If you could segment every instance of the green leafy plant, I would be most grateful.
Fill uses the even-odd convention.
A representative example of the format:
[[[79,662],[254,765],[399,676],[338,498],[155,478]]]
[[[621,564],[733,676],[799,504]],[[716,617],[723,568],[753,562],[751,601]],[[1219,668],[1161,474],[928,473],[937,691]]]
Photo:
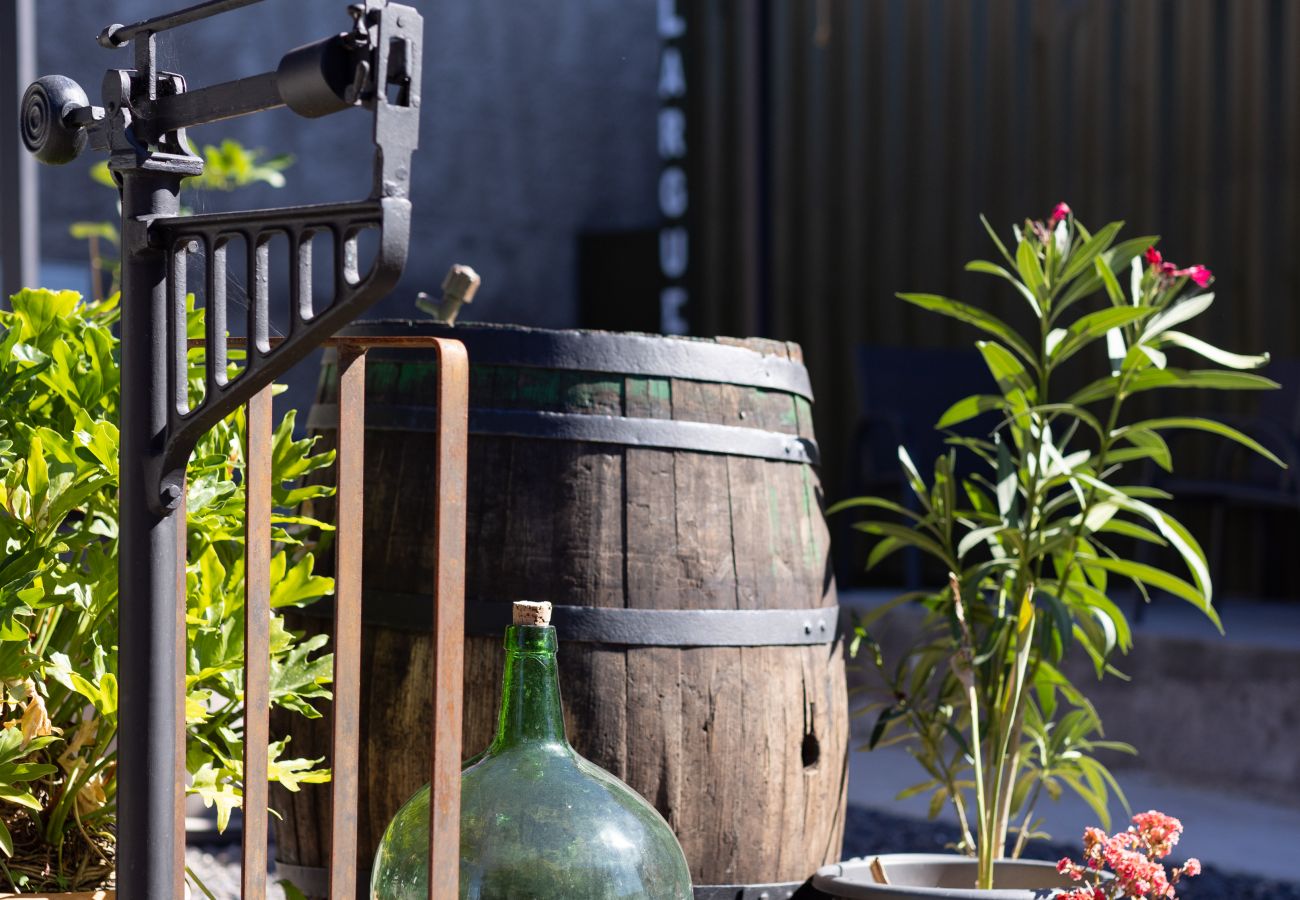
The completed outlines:
[[[1029,308],[1032,326],[1022,332],[983,309],[931,294],[899,294],[904,301],[974,326],[987,336],[976,343],[999,391],[958,399],[935,426],[947,430],[991,412],[997,425],[975,438],[951,433],[928,484],[903,447],[898,454],[917,509],[879,497],[856,498],[836,505],[830,512],[859,507],[887,515],[854,526],[875,538],[868,567],[907,546],[935,558],[950,572],[948,583],[936,590],[904,594],[873,612],[857,628],[852,650],[865,648],[884,690],[869,747],[903,742],[928,776],[902,795],[931,794],[931,815],[951,802],[962,828],[961,850],[979,858],[979,887],[992,887],[994,859],[1017,855],[1040,826],[1034,812],[1040,797],[1074,789],[1107,823],[1110,792],[1124,798],[1110,772],[1093,754],[1104,749],[1133,752],[1129,746],[1103,740],[1098,712],[1059,666],[1068,648],[1088,655],[1098,678],[1113,672],[1112,657],[1133,647],[1131,627],[1114,597],[1116,580],[1174,595],[1198,607],[1220,630],[1205,553],[1187,528],[1157,504],[1171,496],[1129,476],[1135,464],[1173,468],[1166,432],[1187,428],[1226,437],[1280,464],[1278,459],[1249,436],[1213,419],[1183,416],[1126,420],[1126,401],[1138,393],[1171,389],[1270,389],[1277,383],[1243,370],[1263,366],[1269,357],[1232,354],[1177,329],[1211,306],[1211,272],[1201,265],[1180,269],[1162,258],[1149,235],[1118,242],[1120,221],[1090,233],[1062,203],[1046,222],[1029,221],[1015,231],[1011,249],[984,223],[1003,262],[974,261],[966,269],[1004,279]],[[926,612],[919,636],[898,660],[887,662],[871,631],[881,615],[902,604],[917,604]],[[1122,554],[1120,540],[1174,548],[1187,570],[1187,578]],[[1056,387],[1065,363],[1086,360],[1088,352],[1110,372],[1064,397]],[[1214,363],[1210,368],[1178,368],[1173,355]],[[969,476],[959,473],[959,453],[975,467]]]
[[[191,142],[191,150],[204,159],[202,174],[184,179],[183,184],[187,190],[202,192],[226,192],[258,184],[279,188],[286,184],[284,173],[293,163],[293,156],[285,154],[268,156],[264,150],[246,148],[236,140],[226,139],[219,145],[205,145],[201,150]],[[107,295],[118,291],[120,276],[120,261],[117,257],[120,247],[120,237],[117,224],[106,221],[77,221],[70,226],[70,234],[75,238],[87,241],[94,297],[99,300],[105,295],[104,286],[108,282]],[[106,160],[93,166],[90,173],[93,180],[116,191],[118,186]]]
[[[23,890],[73,890],[102,885],[112,872],[117,714],[117,521],[118,437],[117,297],[85,303],[76,293],[29,290],[12,297],[12,312],[0,312],[0,504],[0,843],[0,886]],[[241,802],[242,772],[245,421],[241,410],[206,434],[190,461],[187,503],[186,679],[187,763],[194,792],[218,808],[221,828]],[[292,412],[275,431],[271,649],[271,703],[314,718],[313,701],[327,698],[332,662],[321,637],[305,639],[286,630],[279,610],[309,604],[332,591],[332,579],[314,575],[310,536],[329,526],[290,512],[306,499],[330,493],[326,485],[302,485],[302,477],[332,464],[334,454],[315,451],[313,439],[294,440]],[[269,776],[288,788],[329,777],[316,760],[290,759],[283,741],[272,746]],[[202,350],[191,350],[191,384],[202,385]],[[192,310],[190,328],[202,334],[202,319]]]

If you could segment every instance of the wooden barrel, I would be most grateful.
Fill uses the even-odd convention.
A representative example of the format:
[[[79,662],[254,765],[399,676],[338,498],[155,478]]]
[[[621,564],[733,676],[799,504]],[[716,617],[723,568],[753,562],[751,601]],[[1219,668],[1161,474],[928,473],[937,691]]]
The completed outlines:
[[[445,334],[465,341],[471,362],[464,750],[467,757],[485,748],[494,729],[502,667],[501,638],[512,599],[551,600],[561,641],[562,690],[570,739],[580,753],[624,779],[657,807],[678,834],[697,885],[797,883],[840,855],[845,800],[848,725],[842,644],[836,634],[836,600],[810,414],[812,395],[798,345],[762,340],[706,340],[589,332],[387,322],[352,326],[369,334]],[[364,564],[364,656],[359,825],[363,872],[390,816],[427,778],[430,731],[430,603],[426,593],[433,573],[431,360],[415,350],[375,350],[368,354]],[[328,788],[308,785],[296,794],[277,792],[279,857],[292,876],[327,859]],[[294,756],[328,756],[328,721],[289,716],[276,721],[292,731]],[[337,367],[327,356],[310,425],[328,437],[336,426]]]

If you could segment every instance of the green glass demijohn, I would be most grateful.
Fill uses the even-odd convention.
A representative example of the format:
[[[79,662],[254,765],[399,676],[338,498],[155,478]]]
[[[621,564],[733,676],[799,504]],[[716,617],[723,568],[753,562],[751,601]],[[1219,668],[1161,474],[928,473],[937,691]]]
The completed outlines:
[[[506,657],[498,729],[488,750],[468,762],[462,771],[459,897],[471,900],[692,900],[689,870],[682,849],[666,821],[643,798],[616,777],[578,755],[566,739],[558,679],[556,630],[549,625],[550,604],[517,603],[505,639]],[[400,809],[385,831],[372,868],[371,900],[428,900],[429,785],[425,785]]]

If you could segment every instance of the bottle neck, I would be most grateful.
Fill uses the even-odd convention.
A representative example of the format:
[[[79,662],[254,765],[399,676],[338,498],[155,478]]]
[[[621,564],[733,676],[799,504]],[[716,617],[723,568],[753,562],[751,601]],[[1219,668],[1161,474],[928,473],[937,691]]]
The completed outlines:
[[[498,728],[491,750],[495,752],[524,743],[553,743],[567,746],[558,676],[556,631],[552,626],[536,626],[512,625],[507,628],[505,639],[506,656]]]

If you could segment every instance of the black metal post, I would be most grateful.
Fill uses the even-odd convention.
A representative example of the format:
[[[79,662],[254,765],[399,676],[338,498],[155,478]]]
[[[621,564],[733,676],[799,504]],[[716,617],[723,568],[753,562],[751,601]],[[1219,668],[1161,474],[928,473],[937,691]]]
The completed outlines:
[[[10,11],[0,24],[0,121],[9,126],[0,131],[0,261],[3,265],[3,281],[0,285],[0,305],[6,304],[9,297],[24,286],[35,287],[39,279],[39,221],[37,167],[35,159],[25,151],[11,124],[18,120],[22,91],[35,78],[36,30],[34,0],[10,0]]]
[[[167,364],[167,255],[150,245],[145,233],[152,219],[179,214],[179,175],[128,171],[122,173],[123,227],[138,234],[124,234],[122,272],[123,327],[121,341],[119,612],[119,667],[121,683],[132,687],[120,695],[118,790],[118,890],[123,899],[172,897],[179,854],[175,822],[177,752],[175,715],[178,665],[175,636],[182,597],[177,597],[177,547],[179,511],[159,512],[157,474],[170,398]]]
[[[189,8],[130,26],[110,25],[100,37],[106,48],[133,43],[135,68],[110,70],[103,84],[103,107],[93,106],[80,86],[61,76],[46,76],[28,87],[20,113],[23,139],[36,158],[55,165],[71,161],[87,147],[109,151],[109,166],[121,185],[123,265],[120,423],[119,680],[117,891],[122,900],[158,900],[183,894],[183,733],[184,480],[189,455],[204,432],[269,386],[275,378],[395,286],[408,257],[410,160],[418,141],[422,17],[413,7],[377,0],[351,4],[353,30],[286,53],[276,71],[189,92],[183,76],[157,71],[155,34],[261,0],[210,0]],[[274,210],[180,217],[179,194],[183,177],[201,174],[204,162],[190,150],[185,128],[281,105],[312,118],[360,106],[373,112],[374,190],[365,200]],[[239,378],[228,379],[224,256],[228,242],[241,241],[248,252],[250,284],[267,285],[272,262],[266,248],[275,235],[289,238],[291,284],[291,337],[274,347],[264,337],[271,299],[265,289],[253,292],[247,352]],[[206,320],[205,395],[192,409],[188,401],[185,258],[201,253],[209,275],[201,289]],[[318,233],[332,236],[333,300],[316,308],[311,293],[312,242]],[[368,271],[358,270],[358,237],[367,230],[377,233],[378,251]]]

